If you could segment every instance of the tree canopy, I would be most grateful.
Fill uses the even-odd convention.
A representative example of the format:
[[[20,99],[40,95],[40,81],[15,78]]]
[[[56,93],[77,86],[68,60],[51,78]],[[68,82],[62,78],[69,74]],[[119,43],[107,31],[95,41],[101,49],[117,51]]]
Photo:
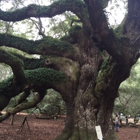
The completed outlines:
[[[100,125],[102,129],[103,135],[105,140],[116,140],[112,122],[112,114],[115,100],[118,95],[118,89],[120,85],[125,79],[129,77],[131,68],[137,61],[140,55],[140,0],[132,0],[124,1],[127,6],[127,13],[121,23],[114,29],[109,25],[105,9],[112,0],[59,0],[51,1],[51,3],[41,4],[33,2],[29,5],[21,0],[19,1],[13,1],[13,7],[7,10],[0,9],[1,30],[0,33],[0,62],[9,65],[13,73],[13,75],[0,82],[0,110],[4,109],[8,104],[11,98],[21,93],[22,93],[17,104],[8,110],[6,114],[0,116],[0,121],[4,120],[5,118],[22,110],[36,106],[44,97],[46,93],[46,90],[51,88],[60,93],[66,105],[66,120],[65,127],[61,135],[56,138],[56,140],[97,140],[95,128],[96,125]],[[57,25],[63,29],[62,34],[59,34],[59,30],[55,32],[53,36],[44,29],[42,21],[46,18],[54,18],[55,16],[65,14],[65,23]],[[36,96],[31,100],[27,101],[26,99],[30,94],[32,92],[37,92]],[[27,29],[27,33],[19,33],[18,30],[20,24],[20,28]],[[36,40],[35,32],[37,31],[40,36]],[[58,29],[53,24],[52,31]],[[2,6],[6,0],[2,0],[1,2]],[[64,26],[68,26],[68,30],[65,30]],[[36,27],[38,30],[33,30],[33,27]],[[23,22],[27,26],[23,27]]]

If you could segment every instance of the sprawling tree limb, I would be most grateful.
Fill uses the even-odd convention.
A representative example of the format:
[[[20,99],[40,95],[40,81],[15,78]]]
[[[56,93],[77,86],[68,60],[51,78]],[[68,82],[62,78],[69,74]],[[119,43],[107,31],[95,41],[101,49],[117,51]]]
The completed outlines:
[[[120,41],[115,37],[114,33],[110,30],[108,26],[106,17],[104,13],[101,1],[95,0],[85,0],[89,13],[89,15],[92,27],[93,27],[93,31],[92,36],[93,41],[97,43],[97,46],[100,46],[100,49],[105,49],[111,55],[117,59],[115,60],[121,60],[122,63],[122,58],[124,58],[124,52],[121,48],[120,46],[122,46],[121,41]],[[27,7],[11,12],[6,12],[0,11],[1,13],[0,19],[7,21],[8,20],[12,21],[13,20],[17,21],[31,17],[51,17],[57,15],[55,14],[60,14],[66,11],[67,10],[69,10],[75,13],[81,20],[83,24],[84,25],[88,25],[85,27],[90,27],[88,20],[88,15],[86,9],[87,11],[85,4],[77,0],[72,1],[68,0],[69,1],[63,0],[59,2],[55,2],[49,6],[44,6],[30,5]],[[46,48],[42,48],[43,50],[47,51]],[[105,1],[105,3],[108,3],[108,1]],[[119,52],[117,51],[119,48]],[[30,49],[29,53],[31,51]],[[37,52],[40,53],[42,52]],[[82,11],[81,9],[82,7]],[[79,11],[80,9],[80,13]],[[85,19],[85,23],[84,21]]]
[[[33,69],[46,67],[45,62],[46,58],[45,57],[43,58],[37,59],[39,58],[32,58],[22,57],[18,55],[21,60],[24,61],[24,69],[27,70],[32,70]]]
[[[16,57],[13,55],[1,49],[0,50],[0,62],[2,62],[8,65],[12,68],[13,73],[15,77],[13,78],[15,78],[15,82],[18,84],[22,84],[24,82],[25,78],[24,72],[23,69],[23,62],[17,57]]]
[[[41,93],[36,94],[34,98],[31,100],[26,100],[23,102],[17,105],[13,108],[9,108],[7,112],[8,112],[12,114],[16,114],[16,113],[21,111],[22,110],[23,110],[35,107],[43,98],[46,93],[45,91],[47,90],[45,90],[43,91],[42,89]]]
[[[53,16],[61,14],[65,12],[66,11],[70,11],[76,14],[81,20],[84,24],[85,25],[87,25],[87,19],[88,19],[86,7],[84,3],[78,0],[63,0],[55,2],[49,6],[40,6],[33,4],[18,10],[11,12],[5,12],[1,10],[0,11],[0,19],[4,21],[19,21],[32,17],[53,17]]]
[[[8,104],[10,99],[23,91],[27,89],[34,89],[36,91],[41,88],[52,88],[56,86],[54,85],[62,82],[63,83],[65,79],[65,75],[61,72],[52,69],[40,68],[39,69],[31,70],[26,70],[25,73],[25,83],[22,84],[17,87],[13,84],[13,79],[12,77],[6,80],[1,82],[0,85],[0,97],[1,95],[0,101],[1,99],[0,106],[0,110],[1,110]],[[58,86],[56,90],[59,90],[59,88],[63,89],[62,86]]]
[[[21,111],[22,110],[28,109],[36,106],[43,98],[46,93],[46,90],[39,90],[41,91],[37,94],[36,95],[32,100],[28,100],[27,97],[29,96],[30,92],[31,91],[27,90],[22,94],[21,94],[19,99],[18,100],[17,105],[12,106],[6,110],[6,113],[1,115],[0,118],[0,122],[6,119],[11,116],[12,113],[13,115]]]
[[[14,49],[15,50],[11,49],[6,50],[8,49],[4,47],[3,47],[2,49],[6,51],[4,52],[6,52],[10,55],[17,57],[19,60],[20,58],[20,62],[21,60],[23,64],[24,61],[24,69],[27,70],[33,69],[46,67],[45,62],[47,56],[44,56],[38,55],[38,57],[33,57],[33,56],[26,53],[22,51],[20,51],[20,52]]]
[[[26,89],[28,90],[24,90],[24,92],[19,95],[21,96],[19,96],[17,101],[17,105],[25,101],[26,99],[30,94],[30,90]]]
[[[0,34],[0,46],[5,46],[3,45],[10,47],[16,48],[21,50],[30,54],[40,54],[47,55],[45,54],[54,55],[68,57],[73,58],[71,59],[76,59],[76,54],[78,55],[78,53],[76,49],[69,43],[64,41],[59,41],[61,40],[54,39],[51,37],[46,37],[43,39],[35,41],[29,40],[22,38],[10,35]],[[74,53],[75,55],[73,55]]]
[[[27,90],[21,94],[18,99],[17,104],[19,104],[23,102],[24,100],[25,102],[25,100],[29,95],[30,94],[29,90]],[[0,122],[10,117],[11,115],[11,113],[7,111],[5,112],[7,113],[2,114],[0,117]],[[17,105],[14,105],[10,107],[15,107]]]

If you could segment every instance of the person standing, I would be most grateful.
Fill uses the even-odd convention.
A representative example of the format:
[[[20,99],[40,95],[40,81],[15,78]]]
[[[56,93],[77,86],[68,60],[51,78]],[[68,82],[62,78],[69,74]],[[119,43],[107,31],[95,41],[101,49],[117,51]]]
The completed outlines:
[[[116,114],[115,119],[115,127],[117,133],[119,130],[119,121],[118,114]]]
[[[128,125],[128,116],[126,115],[125,119],[126,117],[126,125]]]
[[[118,125],[121,127],[122,127],[122,113],[118,113],[118,117],[119,121]]]

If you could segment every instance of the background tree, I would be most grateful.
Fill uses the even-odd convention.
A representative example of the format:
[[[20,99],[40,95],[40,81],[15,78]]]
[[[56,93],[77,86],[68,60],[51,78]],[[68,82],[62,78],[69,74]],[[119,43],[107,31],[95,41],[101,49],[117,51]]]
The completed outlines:
[[[132,67],[130,76],[129,77],[129,78],[120,85],[119,92],[119,97],[116,99],[115,103],[114,112],[123,112],[121,113],[128,115],[126,114],[131,114],[131,116],[136,116],[134,115],[139,114],[140,110],[139,108],[140,108],[139,100],[140,96],[139,97],[140,93],[139,94],[140,90],[139,83],[140,79],[139,70],[139,66],[140,60],[138,60],[136,64]]]
[[[51,89],[50,88],[47,92],[47,94],[45,95],[43,100],[37,105],[37,109],[39,109],[39,113],[44,114],[49,118],[53,118],[58,116],[56,115],[60,115],[63,114],[63,116],[66,112],[65,108],[65,104],[59,93]]]
[[[40,57],[29,57],[17,51],[12,51],[9,49],[0,48],[0,62],[7,64],[12,68],[13,75],[0,83],[0,108],[1,110],[6,107],[12,97],[22,93],[18,100],[17,105],[7,111],[8,112],[0,117],[1,121],[9,116],[22,110],[36,106],[44,97],[46,93],[46,90],[51,88],[60,93],[66,105],[66,118],[65,127],[61,135],[56,138],[56,140],[90,140],[97,139],[95,128],[96,125],[100,125],[102,129],[103,135],[105,140],[115,140],[117,139],[115,135],[111,119],[115,100],[118,95],[118,89],[122,81],[129,77],[131,68],[136,62],[139,57],[140,32],[140,9],[139,11],[140,4],[140,0],[128,0],[128,12],[121,24],[114,30],[109,26],[105,10],[110,0],[60,0],[52,2],[50,5],[41,5],[32,3],[32,4],[19,7],[15,10],[9,11],[0,10],[0,20],[7,22],[17,22],[25,20],[35,21],[34,27],[38,27],[40,36],[38,40],[34,39],[30,39],[26,36],[17,36],[4,32],[0,33],[0,46],[6,46],[9,48],[15,48],[27,53],[28,54],[37,55]],[[64,13],[68,10],[77,16],[77,17],[81,24],[77,24],[70,27],[68,34],[58,39],[46,35],[43,29],[42,18],[50,18]],[[36,92],[36,96],[31,100],[26,100],[31,92]],[[27,27],[22,26],[22,30]],[[35,32],[32,30],[34,35]]]

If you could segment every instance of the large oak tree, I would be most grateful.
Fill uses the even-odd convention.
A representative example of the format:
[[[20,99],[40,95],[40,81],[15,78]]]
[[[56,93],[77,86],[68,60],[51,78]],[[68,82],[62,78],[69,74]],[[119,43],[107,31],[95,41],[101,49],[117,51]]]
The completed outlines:
[[[114,132],[112,122],[112,113],[115,99],[118,95],[118,90],[120,83],[126,79],[129,76],[131,67],[135,64],[140,55],[140,0],[128,0],[128,12],[123,21],[118,27],[116,32],[112,29],[109,28],[107,19],[104,10],[110,0],[58,0],[48,6],[41,6],[34,4],[32,4],[23,8],[8,12],[0,10],[0,20],[8,22],[15,22],[27,19],[31,17],[39,18],[43,17],[47,17],[51,18],[67,11],[74,13],[79,19],[83,26],[75,26],[71,28],[67,37],[66,36],[58,40],[52,37],[46,36],[39,40],[30,40],[8,34],[0,33],[0,46],[5,46],[18,49],[29,54],[37,54],[41,55],[40,59],[30,58],[15,52],[6,50],[2,48],[0,50],[0,62],[4,63],[10,66],[13,72],[13,76],[5,80],[0,83],[0,110],[7,106],[11,98],[21,93],[22,93],[17,105],[7,111],[8,112],[0,117],[1,122],[3,120],[11,114],[15,114],[17,112],[34,106],[41,101],[45,94],[47,89],[52,88],[60,93],[66,104],[67,113],[66,118],[65,127],[61,135],[56,138],[56,140],[97,140],[95,129],[95,125],[100,125],[102,129],[104,140],[115,140],[117,139]],[[32,90],[38,92],[33,101],[27,102],[26,99]]]

